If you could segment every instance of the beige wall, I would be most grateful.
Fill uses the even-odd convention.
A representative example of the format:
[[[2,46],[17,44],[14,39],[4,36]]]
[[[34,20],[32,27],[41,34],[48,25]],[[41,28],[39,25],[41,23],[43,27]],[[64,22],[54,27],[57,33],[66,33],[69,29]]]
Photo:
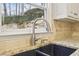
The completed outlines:
[[[55,23],[56,30],[56,34],[55,39],[62,39],[71,38],[72,36],[72,23],[67,21],[60,21],[56,20]]]
[[[79,22],[74,22],[73,25],[72,29],[73,31],[72,37],[75,39],[79,39]]]
[[[79,22],[78,21],[72,22],[64,21],[60,21],[56,20],[55,23],[56,30],[56,34],[55,39],[67,39],[65,38],[74,39],[79,39]]]
[[[19,52],[25,50],[29,48],[30,49],[29,47],[32,47],[30,44],[31,35],[18,35],[16,36],[6,36],[0,37],[0,55],[7,55],[16,54],[14,53]],[[42,39],[48,39],[49,41],[52,40],[53,41],[55,39],[61,39],[71,38],[72,36],[77,37],[75,36],[79,37],[79,23],[73,23],[65,21],[54,21],[56,30],[56,35],[54,39],[54,37],[52,33],[51,35],[43,34],[45,35],[41,34],[37,36],[41,36]]]

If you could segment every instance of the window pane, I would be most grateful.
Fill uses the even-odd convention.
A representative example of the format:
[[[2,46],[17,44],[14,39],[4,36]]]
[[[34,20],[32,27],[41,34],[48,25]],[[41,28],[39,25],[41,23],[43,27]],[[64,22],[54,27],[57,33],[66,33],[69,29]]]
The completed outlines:
[[[33,23],[36,18],[44,18],[44,9],[42,9],[39,7],[38,6],[35,6],[35,5],[38,5],[41,6],[45,4],[38,3],[38,4],[36,3],[35,5],[32,5],[32,4],[27,4],[27,3],[7,3],[7,4],[6,3],[1,4],[3,5],[3,11],[4,11],[4,13],[3,16],[4,18],[3,17],[2,26],[3,26],[3,29],[4,31],[7,31],[8,28],[10,30],[11,29],[12,30],[13,29],[14,30],[14,29],[32,29]],[[37,22],[37,24],[36,24],[36,30],[37,28],[44,28],[45,26],[44,27],[45,23],[42,22],[41,20]],[[40,25],[40,23],[43,23]],[[38,25],[39,24],[39,25]]]

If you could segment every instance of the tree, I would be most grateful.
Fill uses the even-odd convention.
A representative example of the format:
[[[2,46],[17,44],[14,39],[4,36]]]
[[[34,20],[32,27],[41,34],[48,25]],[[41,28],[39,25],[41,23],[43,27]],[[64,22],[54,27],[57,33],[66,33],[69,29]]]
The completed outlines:
[[[19,5],[19,9],[18,12],[20,16],[20,10],[21,12],[20,8],[21,10],[20,6],[21,8],[20,4],[19,2],[18,7]]]
[[[9,16],[11,16],[11,4],[9,2]]]
[[[21,6],[21,15],[25,14],[24,13],[24,3],[22,3]]]
[[[4,24],[17,23],[17,24],[23,24],[25,21],[26,23],[28,22],[29,23],[30,21],[35,20],[36,18],[39,18],[42,17],[44,15],[44,10],[39,8],[34,8],[27,11],[24,13],[24,15],[20,15],[20,14],[15,16],[7,16],[7,17],[5,17]],[[17,8],[16,8],[16,15],[18,11],[17,11]],[[18,6],[19,8],[20,9],[20,6]],[[14,17],[15,19],[13,19]],[[17,4],[16,7],[17,7]],[[20,13],[20,10],[19,10]],[[19,4],[20,5],[20,4]]]
[[[7,16],[7,10],[6,5],[7,4],[3,3],[4,9],[4,16]]]
[[[16,16],[17,14],[17,2],[16,4]]]
[[[33,8],[35,9],[31,9],[24,13],[24,15],[25,15],[27,20],[29,21],[36,20],[34,19],[39,18],[43,16],[44,14],[44,10],[37,8]]]

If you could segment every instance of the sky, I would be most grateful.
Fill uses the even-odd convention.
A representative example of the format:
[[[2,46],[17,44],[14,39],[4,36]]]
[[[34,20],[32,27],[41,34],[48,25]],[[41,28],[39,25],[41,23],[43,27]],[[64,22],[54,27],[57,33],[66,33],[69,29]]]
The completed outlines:
[[[14,3],[10,3],[12,4],[7,3],[6,5],[7,9],[7,13],[9,16],[9,11],[11,11],[11,15],[15,15],[16,13],[16,4]],[[19,9],[19,3],[17,9],[17,14],[19,14],[19,11],[18,13]],[[23,12],[21,11],[22,7],[20,7],[20,11]],[[27,8],[24,8],[24,10],[27,10]],[[10,7],[12,9],[9,9],[9,5]],[[28,7],[29,7],[29,6],[28,5]]]
[[[16,14],[16,11],[15,10],[16,10],[16,3],[10,3],[10,4],[8,3],[6,4],[6,7],[7,7],[7,14],[9,15],[10,13],[9,12],[10,10],[9,10],[9,6],[12,6],[10,7],[11,8],[11,15],[15,15]],[[24,4],[24,12],[25,12],[31,8],[36,8],[37,7],[31,6],[30,4]],[[19,6],[17,7],[17,14],[19,14],[18,10],[19,11]],[[41,5],[41,3],[35,3],[36,5]],[[22,14],[22,10],[20,10]],[[20,8],[22,8],[21,6]],[[20,5],[18,4],[18,5]]]

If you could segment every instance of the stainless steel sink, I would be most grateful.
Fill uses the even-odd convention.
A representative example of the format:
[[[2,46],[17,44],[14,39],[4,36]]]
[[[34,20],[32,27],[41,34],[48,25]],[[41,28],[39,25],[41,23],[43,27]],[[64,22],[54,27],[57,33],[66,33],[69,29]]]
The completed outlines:
[[[44,46],[37,49],[32,50],[23,52],[15,55],[16,56],[68,56],[73,53],[76,49],[62,46],[54,44],[51,44]]]

